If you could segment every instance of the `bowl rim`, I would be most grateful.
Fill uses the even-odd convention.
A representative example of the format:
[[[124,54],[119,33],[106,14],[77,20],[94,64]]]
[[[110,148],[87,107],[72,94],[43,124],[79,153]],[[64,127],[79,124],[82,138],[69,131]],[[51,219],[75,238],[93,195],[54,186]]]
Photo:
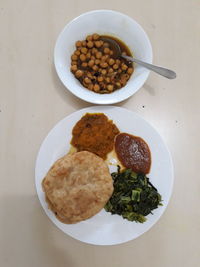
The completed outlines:
[[[97,97],[102,94],[98,94],[94,92],[89,92],[95,94],[94,98],[92,97],[89,99],[86,98],[87,96],[80,94],[72,89],[71,87],[66,85],[61,76],[59,70],[57,66],[57,52],[59,43],[62,39],[63,34],[70,25],[82,18],[88,15],[98,13],[112,13],[116,15],[122,16],[133,22],[140,30],[144,36],[146,40],[148,46],[149,52],[149,59],[147,63],[152,63],[153,59],[153,52],[151,43],[149,38],[147,34],[141,25],[131,17],[125,14],[115,10],[105,9],[97,9],[89,11],[88,11],[81,14],[69,21],[64,27],[59,34],[56,41],[54,49],[54,64],[56,71],[57,74],[64,87],[75,96],[89,103],[105,105],[118,103],[123,101],[134,95],[139,89],[141,89],[144,84],[148,78],[151,71],[147,70],[146,69],[146,73],[143,74],[144,76],[143,80],[135,91],[135,92],[130,91],[130,92],[120,96],[119,98],[116,94],[112,99],[108,99],[105,97],[104,99]],[[116,91],[112,93],[114,93],[118,92]]]

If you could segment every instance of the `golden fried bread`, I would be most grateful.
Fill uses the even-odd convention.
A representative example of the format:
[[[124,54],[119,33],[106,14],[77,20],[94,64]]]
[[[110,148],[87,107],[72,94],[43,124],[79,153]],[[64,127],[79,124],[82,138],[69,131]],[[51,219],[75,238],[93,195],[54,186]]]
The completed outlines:
[[[90,218],[101,210],[112,195],[113,189],[113,184],[111,175],[110,175],[108,167],[101,158],[90,152],[84,151],[64,156],[55,162],[48,172],[42,183],[43,187],[49,207],[55,214],[59,220],[65,223],[75,223]]]

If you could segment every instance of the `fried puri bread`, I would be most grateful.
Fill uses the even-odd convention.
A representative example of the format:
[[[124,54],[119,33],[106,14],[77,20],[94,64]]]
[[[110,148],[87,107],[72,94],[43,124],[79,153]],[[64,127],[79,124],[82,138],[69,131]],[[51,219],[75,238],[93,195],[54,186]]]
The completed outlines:
[[[111,196],[113,191],[113,184],[111,175],[110,175],[108,167],[105,162],[101,158],[90,152],[84,151],[68,155],[61,158],[54,163],[43,180],[42,184],[46,199],[50,209],[54,212],[58,219],[64,223],[68,223],[69,224],[79,222],[87,219],[98,213],[105,205]]]

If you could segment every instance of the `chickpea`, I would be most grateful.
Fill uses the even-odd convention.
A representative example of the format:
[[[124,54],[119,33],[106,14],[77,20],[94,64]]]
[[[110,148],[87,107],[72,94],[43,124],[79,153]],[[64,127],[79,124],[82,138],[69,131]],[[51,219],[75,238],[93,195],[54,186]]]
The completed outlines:
[[[100,60],[98,59],[96,59],[95,62],[96,65],[99,65],[100,64]]]
[[[75,43],[76,47],[81,47],[82,43],[81,41],[78,41]]]
[[[75,54],[74,53],[71,57],[72,60],[74,61],[78,60],[78,56]]]
[[[83,79],[82,84],[84,87],[88,88],[88,84],[85,83]]]
[[[133,72],[133,68],[128,68],[127,72],[130,76]]]
[[[96,54],[96,58],[99,59],[102,57],[102,53],[101,52],[97,52]]]
[[[102,56],[101,60],[104,61],[106,61],[108,59],[108,55],[103,55],[105,56]]]
[[[92,48],[92,54],[96,54],[98,51],[96,48]]]
[[[95,45],[98,49],[99,48],[102,46],[102,42],[100,41],[95,41]]]
[[[122,74],[122,69],[120,67],[117,72],[120,74],[121,72]]]
[[[95,61],[91,59],[88,63],[88,66],[91,67],[95,64]]]
[[[92,76],[92,81],[96,81],[97,79],[97,77],[96,76]]]
[[[81,42],[82,47],[86,47],[86,43],[87,44],[85,40]]]
[[[129,68],[128,67],[127,65],[123,63],[121,67],[123,71],[125,71]]]
[[[109,54],[110,53],[110,49],[107,47],[105,47],[103,51],[104,51],[105,54]]]
[[[86,47],[82,47],[81,49],[81,53],[86,54],[87,54],[88,49]]]
[[[92,48],[94,45],[95,44],[91,41],[88,41],[87,46],[88,48]]]
[[[86,60],[86,56],[83,54],[80,55],[80,60],[83,61],[85,61]]]
[[[104,62],[101,62],[100,65],[102,68],[107,68],[108,67],[108,63]]]
[[[103,76],[100,76],[97,78],[98,82],[102,82],[104,80]]]
[[[118,59],[116,59],[116,64],[120,65],[121,61]]]
[[[86,68],[88,66],[87,62],[84,62],[80,65],[84,68]]]
[[[102,72],[101,73],[104,75],[106,75],[107,71],[104,69],[100,71]]]
[[[116,70],[120,67],[119,66],[118,64],[114,64],[113,67],[114,70]]]
[[[86,55],[86,58],[89,59],[91,58],[91,53],[89,51]]]
[[[128,54],[124,51],[123,50],[122,55],[126,56]]]
[[[116,82],[116,86],[119,88],[121,88],[121,83],[120,82]]]
[[[91,58],[91,60],[95,60],[96,59],[95,56],[92,55]]]
[[[92,83],[88,84],[88,87],[87,88],[92,91],[93,91],[93,87],[94,87]]]
[[[79,56],[81,54],[80,50],[76,50],[74,53],[75,55]]]
[[[92,35],[88,35],[86,38],[87,41],[92,41]]]
[[[93,79],[93,74],[92,76],[91,72],[87,72],[87,77],[91,79]]]
[[[99,70],[98,69],[98,66],[96,65],[95,65],[91,68],[95,71]]]
[[[99,35],[95,33],[95,34],[92,35],[92,39],[94,40],[98,40],[99,39]]]
[[[126,83],[129,77],[129,76],[126,75],[128,74],[122,74],[121,77],[120,83],[124,86]]]
[[[77,71],[78,67],[77,69],[77,65],[72,65],[71,68],[72,73],[73,72]]]
[[[77,61],[73,61],[72,60],[71,65],[77,65]]]
[[[110,92],[112,92],[114,88],[114,86],[110,84],[107,86],[107,90]]]
[[[96,92],[100,91],[100,86],[98,84],[94,84],[93,90]]]
[[[87,77],[85,77],[84,80],[85,83],[87,84],[91,83],[91,79],[90,79]]]
[[[81,70],[77,70],[75,74],[76,77],[79,78],[83,76],[83,71]]]
[[[115,71],[111,68],[109,68],[108,73],[113,73]]]
[[[110,58],[108,62],[110,66],[111,65],[112,66],[115,62],[116,61],[112,58]]]
[[[106,77],[106,79],[105,79],[107,83],[110,83],[111,81],[110,77]]]

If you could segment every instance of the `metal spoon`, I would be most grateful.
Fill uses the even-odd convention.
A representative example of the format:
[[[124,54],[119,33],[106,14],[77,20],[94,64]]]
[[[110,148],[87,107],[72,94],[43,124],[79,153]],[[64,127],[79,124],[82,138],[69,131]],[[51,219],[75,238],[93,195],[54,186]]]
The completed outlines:
[[[174,71],[161,67],[150,64],[129,56],[122,55],[121,49],[117,42],[111,38],[105,37],[100,38],[104,41],[108,42],[111,46],[114,51],[114,57],[117,58],[121,57],[129,61],[135,62],[136,63],[142,66],[159,74],[169,79],[173,79],[176,78],[176,74]]]

